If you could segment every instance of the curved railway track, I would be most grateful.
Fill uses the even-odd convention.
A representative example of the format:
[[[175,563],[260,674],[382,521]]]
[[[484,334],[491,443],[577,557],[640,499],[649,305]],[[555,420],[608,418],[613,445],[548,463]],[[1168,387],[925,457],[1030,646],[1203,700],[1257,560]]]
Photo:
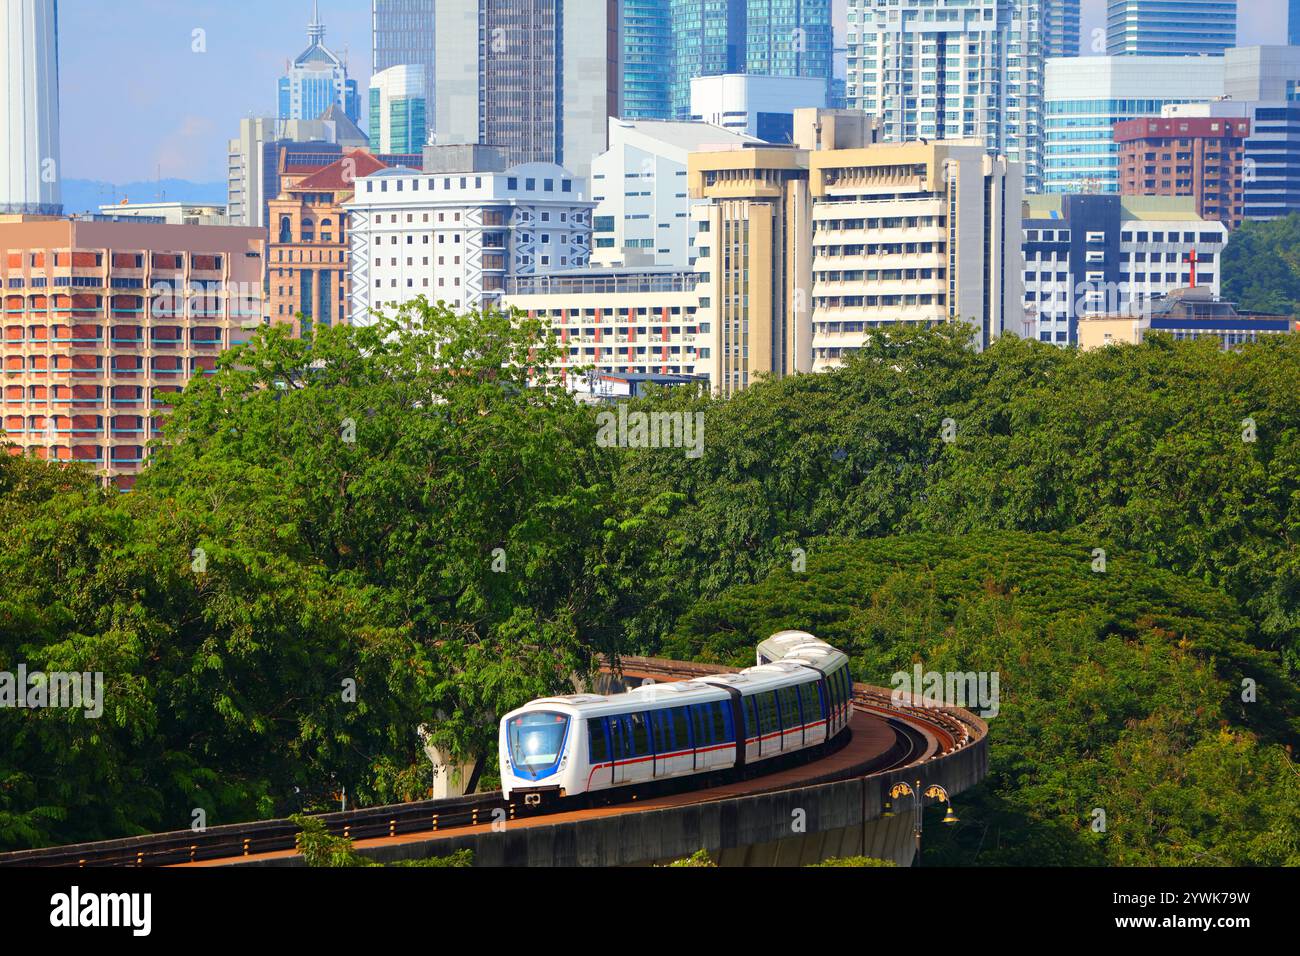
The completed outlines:
[[[240,858],[296,849],[300,827],[286,819],[212,827],[202,832],[179,831],[85,844],[0,854],[0,867],[122,867],[165,866]],[[886,690],[855,683],[854,709],[882,720],[895,732],[896,744],[870,765],[856,768],[859,776],[885,773],[944,756],[971,744],[987,731],[981,720],[954,708],[896,707]],[[499,791],[456,798],[424,801],[318,815],[330,833],[356,840],[446,831],[511,820],[524,815],[524,807],[505,801]],[[678,680],[736,670],[723,667],[646,658],[624,658],[620,670],[623,679]],[[563,802],[525,814],[530,817],[571,810],[575,804]],[[802,763],[815,777],[818,758]],[[633,792],[618,803],[632,803],[640,795]],[[703,800],[711,788],[699,788]],[[785,763],[778,768],[788,770],[794,763]],[[770,772],[752,777],[759,781]]]

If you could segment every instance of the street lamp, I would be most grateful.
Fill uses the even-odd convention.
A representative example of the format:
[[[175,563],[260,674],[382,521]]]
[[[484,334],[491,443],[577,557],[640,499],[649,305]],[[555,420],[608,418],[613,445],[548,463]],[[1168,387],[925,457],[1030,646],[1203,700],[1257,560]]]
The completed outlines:
[[[914,813],[914,832],[916,855],[916,866],[921,864],[921,844],[923,825],[923,808],[922,797],[943,800],[947,806],[947,811],[942,823],[950,825],[959,822],[946,789],[939,784],[931,784],[922,792],[922,782],[918,779],[913,786],[903,781],[898,782],[889,791],[890,800],[886,802],[882,817],[889,818],[895,816],[892,807],[892,802],[904,796],[913,797]]]

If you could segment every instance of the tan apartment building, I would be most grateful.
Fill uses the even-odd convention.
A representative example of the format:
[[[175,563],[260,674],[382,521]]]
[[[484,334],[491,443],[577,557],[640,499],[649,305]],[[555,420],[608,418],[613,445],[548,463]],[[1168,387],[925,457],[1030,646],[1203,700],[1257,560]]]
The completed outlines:
[[[193,376],[212,372],[220,352],[248,338],[263,321],[263,268],[266,240],[262,229],[88,221],[60,218],[12,217],[0,221],[0,281],[4,298],[3,378],[5,428],[10,454],[88,465],[116,488],[130,490],[147,457],[147,444],[159,431],[150,414],[165,406],[167,394],[181,391]]]
[[[345,203],[354,197],[356,180],[389,167],[366,150],[356,149],[314,167],[288,163],[288,151],[280,150],[280,195],[267,204],[270,235],[267,283],[270,317],[274,323],[292,323],[295,336],[309,335],[312,325],[333,325],[347,322],[350,291],[350,238]]]
[[[1007,329],[1019,330],[1024,315],[1020,247],[1023,183],[1020,165],[987,154],[982,146],[963,142],[874,144],[874,127],[812,110],[796,112],[798,144],[823,148],[738,147],[690,155],[688,179],[696,219],[701,327],[712,331],[711,382],[718,393],[730,395],[758,378],[833,368],[866,344],[872,330],[904,324],[968,323],[975,346],[985,348]]]
[[[872,330],[903,324],[920,325],[962,322],[971,325],[976,347],[986,348],[1008,328],[1019,330],[1023,309],[1020,239],[1023,189],[1020,165],[987,154],[982,145],[943,142],[872,145],[861,149],[818,150],[810,154],[813,369],[832,368],[867,342]]]
[[[693,153],[688,157],[688,191],[692,200],[706,200],[691,207],[697,225],[696,242],[700,320],[711,336],[709,360],[702,365],[716,394],[730,396],[765,376],[777,378],[811,370],[811,257],[809,253],[811,212],[808,185],[808,152],[791,147],[745,147]]]

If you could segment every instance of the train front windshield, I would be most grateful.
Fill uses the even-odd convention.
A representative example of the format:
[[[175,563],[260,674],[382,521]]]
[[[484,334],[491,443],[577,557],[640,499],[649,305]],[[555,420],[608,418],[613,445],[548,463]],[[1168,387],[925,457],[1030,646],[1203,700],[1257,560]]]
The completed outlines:
[[[515,770],[536,777],[554,769],[559,762],[570,718],[561,714],[545,712],[535,712],[512,718],[507,725],[507,733],[511,762]]]

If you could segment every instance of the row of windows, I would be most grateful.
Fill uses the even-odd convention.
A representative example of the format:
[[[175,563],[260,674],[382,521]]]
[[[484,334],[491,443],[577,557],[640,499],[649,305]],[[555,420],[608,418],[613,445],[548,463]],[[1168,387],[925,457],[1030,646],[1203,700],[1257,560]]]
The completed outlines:
[[[626,760],[693,749],[704,749],[715,745],[736,742],[730,702],[724,701],[606,717],[587,718],[589,755],[591,764]]]
[[[705,748],[737,741],[730,702],[722,701],[652,711],[587,719],[589,757],[592,764]],[[820,682],[811,682],[745,697],[742,701],[743,735],[749,738],[787,731],[826,718],[828,705],[832,710],[845,706],[852,697],[852,686],[847,667],[842,666],[826,676],[830,704],[822,699]]]

